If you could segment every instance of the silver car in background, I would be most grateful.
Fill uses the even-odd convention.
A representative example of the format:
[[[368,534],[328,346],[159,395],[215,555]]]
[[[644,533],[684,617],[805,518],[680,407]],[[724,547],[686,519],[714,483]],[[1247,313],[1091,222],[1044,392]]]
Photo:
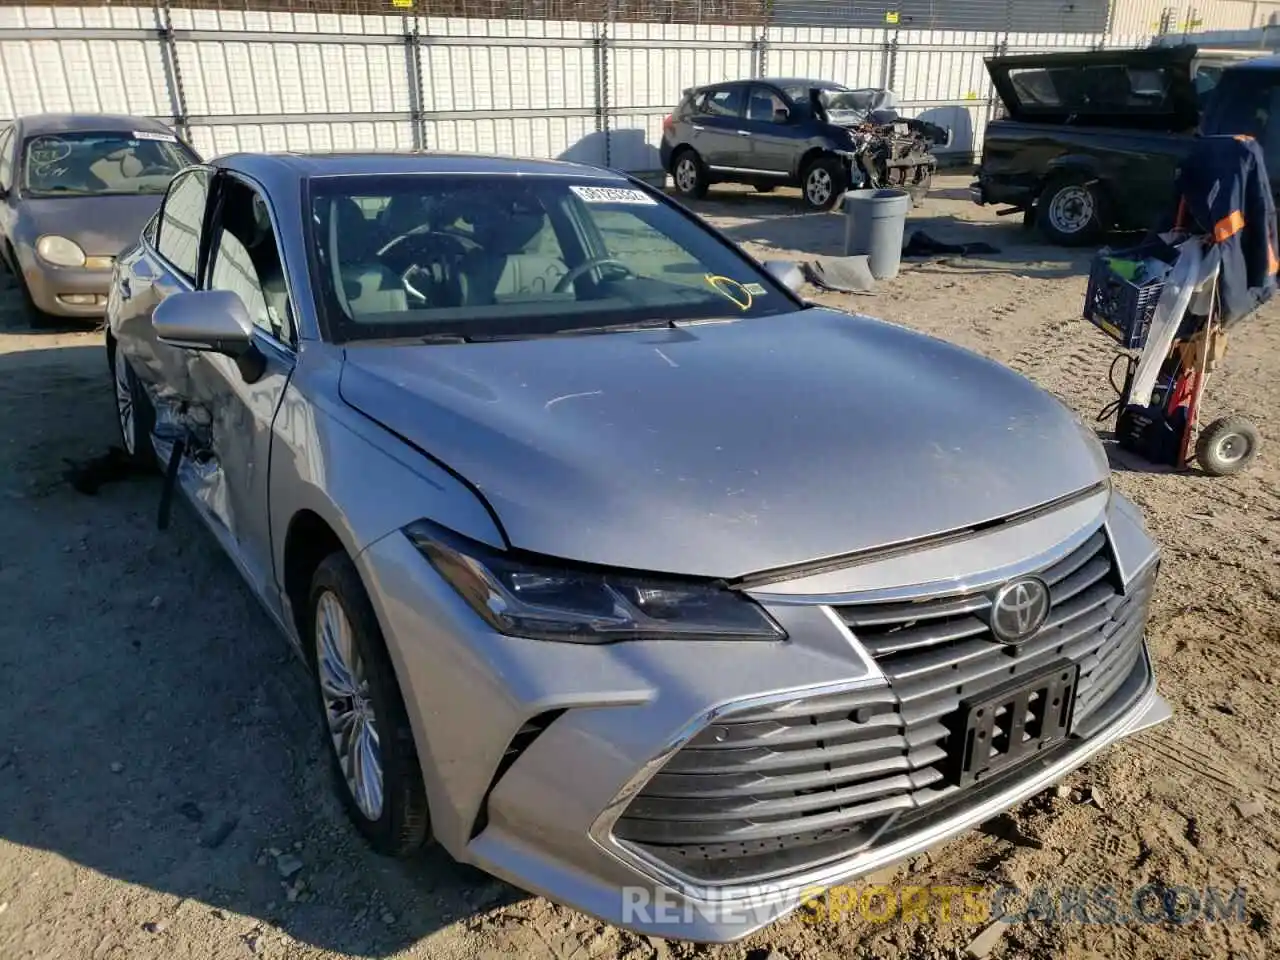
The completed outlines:
[[[778,277],[664,195],[620,174],[574,164],[469,157],[236,155],[179,174],[157,216],[116,266],[105,335],[124,443],[139,462],[163,464],[311,669],[340,794],[354,823],[378,851],[404,856],[433,837],[454,856],[535,892],[652,936],[733,940],[792,909],[815,891],[893,863],[971,827],[1038,792],[1118,739],[1166,719],[1143,636],[1159,558],[1134,506],[1114,490],[1099,442],[1060,402],[1003,366],[904,327],[807,305]]]
[[[114,257],[135,242],[143,225],[156,211],[173,175],[200,158],[165,125],[149,118],[90,114],[47,114],[23,117],[0,127],[0,261],[14,274],[26,303],[32,324],[37,326],[46,316],[96,318],[104,314]]]

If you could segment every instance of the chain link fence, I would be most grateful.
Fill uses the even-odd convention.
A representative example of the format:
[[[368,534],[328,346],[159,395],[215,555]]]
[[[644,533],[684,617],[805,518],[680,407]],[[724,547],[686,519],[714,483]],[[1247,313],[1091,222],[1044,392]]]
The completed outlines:
[[[1096,30],[1011,30],[1015,9],[1049,0],[897,0],[897,5],[819,0],[163,0],[85,4],[48,0],[38,5],[0,4],[0,119],[28,113],[72,111],[151,115],[173,122],[206,156],[241,150],[437,150],[559,157],[643,172],[658,170],[662,122],[688,87],[727,80],[783,75],[821,78],[852,86],[893,89],[904,112],[953,129],[951,160],[965,162],[981,151],[982,133],[996,103],[983,60],[996,53],[1145,43],[1147,38],[1117,39]],[[981,9],[995,19],[982,28]],[[1092,0],[1075,0],[1077,12]]]

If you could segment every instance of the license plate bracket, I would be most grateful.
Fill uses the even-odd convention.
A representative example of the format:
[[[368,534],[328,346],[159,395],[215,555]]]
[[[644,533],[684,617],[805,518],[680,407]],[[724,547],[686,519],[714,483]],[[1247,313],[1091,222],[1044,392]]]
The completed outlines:
[[[1027,677],[1016,678],[996,689],[962,701],[953,733],[954,738],[955,780],[960,787],[981,781],[1066,739],[1070,731],[1079,671],[1079,664],[1063,661]]]

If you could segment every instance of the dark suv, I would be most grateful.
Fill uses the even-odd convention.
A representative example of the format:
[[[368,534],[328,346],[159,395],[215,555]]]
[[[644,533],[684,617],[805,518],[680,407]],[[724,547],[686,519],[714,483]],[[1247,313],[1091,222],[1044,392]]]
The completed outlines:
[[[805,79],[760,79],[716,84],[687,90],[677,109],[665,120],[661,147],[662,163],[682,195],[702,197],[713,182],[746,183],[766,192],[780,185],[799,186],[809,207],[820,210],[830,209],[850,186],[902,186],[918,200],[926,194],[937,163],[931,152],[932,144],[949,142],[949,131],[929,123],[897,116],[891,91],[870,89],[852,90],[828,81]]]

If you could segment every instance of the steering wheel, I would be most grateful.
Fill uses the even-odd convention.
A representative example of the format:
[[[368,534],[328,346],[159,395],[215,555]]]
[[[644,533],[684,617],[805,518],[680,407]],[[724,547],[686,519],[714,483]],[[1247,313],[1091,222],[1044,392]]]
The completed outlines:
[[[635,272],[625,264],[618,260],[611,257],[597,257],[588,260],[572,268],[560,278],[553,289],[554,293],[564,293],[575,280],[596,267],[609,266],[619,269],[627,276],[636,277]]]
[[[411,282],[417,275],[431,272],[418,262],[423,253],[428,261],[428,268],[439,264],[441,258],[460,258],[478,249],[480,245],[469,238],[452,233],[446,233],[426,228],[417,228],[392,240],[377,251],[377,258],[400,277],[401,284],[407,295],[424,306],[430,303],[431,298]],[[440,281],[431,277],[432,284]]]

